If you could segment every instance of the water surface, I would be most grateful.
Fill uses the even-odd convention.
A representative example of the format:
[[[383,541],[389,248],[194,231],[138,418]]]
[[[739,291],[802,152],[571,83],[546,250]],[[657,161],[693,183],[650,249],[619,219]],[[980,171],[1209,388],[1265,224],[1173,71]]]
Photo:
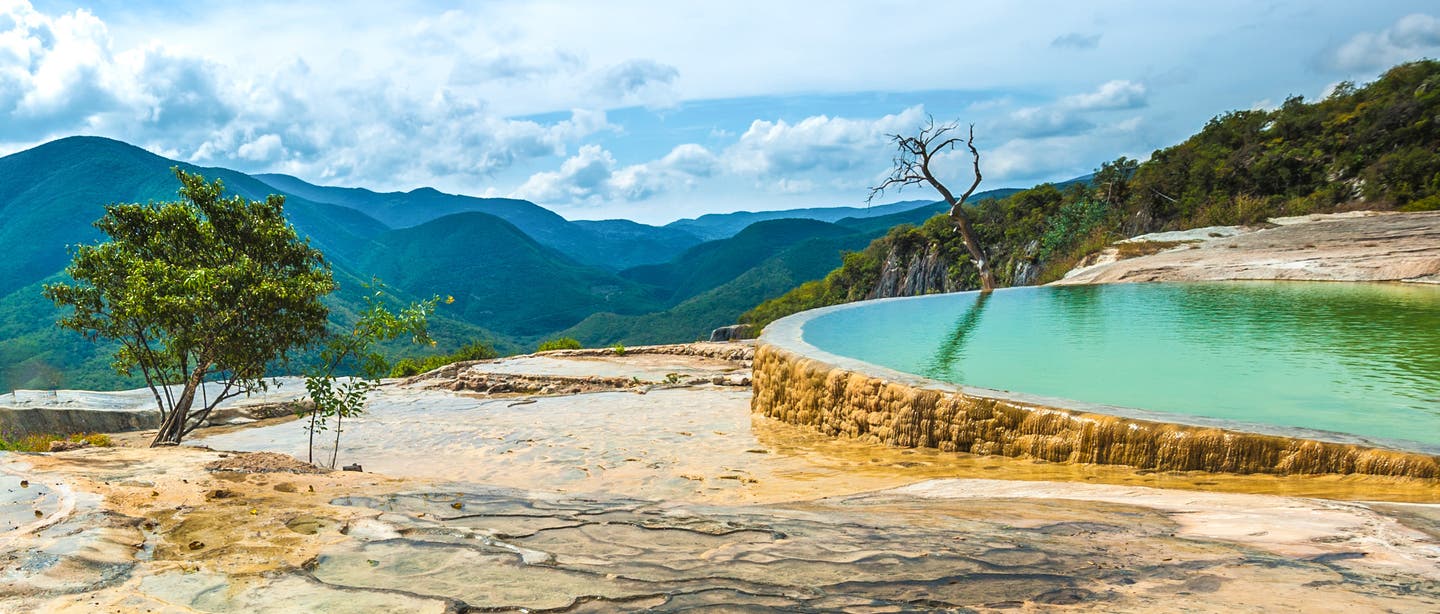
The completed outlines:
[[[1387,440],[1418,443],[1425,451],[1440,449],[1440,285],[1279,282],[1124,284],[1006,289],[987,296],[972,292],[861,304],[817,316],[804,324],[803,340],[821,350],[897,370],[955,383],[1114,406],[1280,426],[1325,430]]]

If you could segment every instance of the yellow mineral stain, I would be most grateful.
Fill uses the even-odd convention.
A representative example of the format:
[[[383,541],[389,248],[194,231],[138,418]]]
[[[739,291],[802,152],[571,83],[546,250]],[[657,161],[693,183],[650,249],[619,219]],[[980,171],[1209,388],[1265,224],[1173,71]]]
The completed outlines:
[[[938,477],[989,477],[1011,479],[1069,480],[1242,492],[1258,492],[1331,498],[1434,502],[1440,499],[1440,459],[1429,455],[1351,445],[1133,419],[918,388],[844,370],[770,346],[761,345],[754,360],[752,412],[836,440],[870,445],[852,450],[793,435],[777,437],[777,442],[794,441],[789,447],[854,472],[885,470],[886,461],[861,463],[858,457],[888,459],[876,444],[906,449],[929,465],[905,468],[909,473]]]

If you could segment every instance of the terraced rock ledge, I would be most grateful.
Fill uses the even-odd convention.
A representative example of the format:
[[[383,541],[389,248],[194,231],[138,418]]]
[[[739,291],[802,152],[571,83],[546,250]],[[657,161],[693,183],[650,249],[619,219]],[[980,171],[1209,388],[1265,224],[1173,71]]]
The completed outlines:
[[[1349,444],[1154,421],[1027,403],[992,392],[993,397],[914,377],[910,382],[891,380],[804,357],[772,343],[760,346],[755,359],[752,411],[788,423],[812,427],[828,435],[853,438],[892,446],[937,448],[943,451],[1037,459],[1053,462],[1108,464],[1155,470],[1282,474],[1360,474],[1431,479],[1440,478],[1440,456]]]
[[[1041,459],[1053,462],[1109,464],[1156,470],[1280,474],[1358,474],[1440,479],[1440,457],[1421,452],[1384,449],[1335,435],[1323,440],[1182,423],[1184,416],[1162,421],[1034,402],[1023,395],[946,384],[827,354],[803,342],[800,334],[806,320],[837,306],[790,316],[767,326],[754,361],[753,412],[778,420],[814,428],[825,434],[896,446]],[[1350,214],[1281,220],[1265,229],[1231,229],[1164,243],[1175,246],[1155,254],[1089,267],[1062,283],[1247,279],[1267,279],[1430,282],[1440,276],[1440,214]]]

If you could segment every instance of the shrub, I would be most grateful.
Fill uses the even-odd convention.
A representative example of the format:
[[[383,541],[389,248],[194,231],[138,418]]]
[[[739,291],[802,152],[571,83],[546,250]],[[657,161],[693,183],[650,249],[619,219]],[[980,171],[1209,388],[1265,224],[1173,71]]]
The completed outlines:
[[[544,352],[558,350],[573,350],[582,348],[582,344],[576,339],[569,337],[561,337],[542,342],[537,348],[537,352]]]
[[[72,434],[67,436],[45,433],[34,433],[13,438],[7,433],[2,433],[0,437],[0,451],[27,452],[46,452],[50,450],[50,444],[56,441],[68,440],[74,442],[86,442],[95,447],[112,447],[113,443],[107,434],[94,433],[88,434]]]
[[[431,371],[453,363],[470,361],[487,360],[499,357],[499,353],[490,345],[482,341],[474,341],[449,354],[430,356],[422,359],[406,358],[396,362],[389,373],[389,377],[408,377]]]

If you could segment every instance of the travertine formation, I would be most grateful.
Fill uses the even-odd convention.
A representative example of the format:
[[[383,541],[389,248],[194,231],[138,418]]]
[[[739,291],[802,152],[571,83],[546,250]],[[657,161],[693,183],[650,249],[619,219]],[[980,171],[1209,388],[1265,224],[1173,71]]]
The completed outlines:
[[[1385,281],[1440,283],[1440,212],[1404,213],[1355,212],[1347,214],[1323,215],[1271,219],[1271,227],[1260,229],[1201,229],[1204,234],[1165,233],[1148,238],[1155,242],[1179,242],[1177,246],[1156,254],[1116,261],[1113,256],[1094,265],[1072,271],[1056,285],[1127,282],[1249,280]]]
[[[15,494],[26,526],[0,535],[0,612],[525,612],[709,611],[906,612],[1015,610],[1025,612],[1269,611],[1305,604],[1308,612],[1435,611],[1440,605],[1434,506],[1381,507],[1266,496],[1181,493],[1145,488],[971,480],[933,480],[897,490],[755,506],[644,500],[615,494],[572,495],[387,478],[353,472],[251,473],[253,458],[216,470],[205,469],[237,456],[179,446],[160,450],[104,448],[28,458],[30,467],[0,465],[0,492]]]
[[[922,388],[841,369],[797,355],[772,345],[762,345],[757,351],[752,375],[755,381],[752,411],[790,423],[814,427],[825,434],[905,447],[929,447],[948,451],[1035,458],[1053,462],[1112,464],[1159,470],[1287,474],[1361,474],[1440,479],[1440,458],[1429,455],[1326,442],[1133,419]]]

